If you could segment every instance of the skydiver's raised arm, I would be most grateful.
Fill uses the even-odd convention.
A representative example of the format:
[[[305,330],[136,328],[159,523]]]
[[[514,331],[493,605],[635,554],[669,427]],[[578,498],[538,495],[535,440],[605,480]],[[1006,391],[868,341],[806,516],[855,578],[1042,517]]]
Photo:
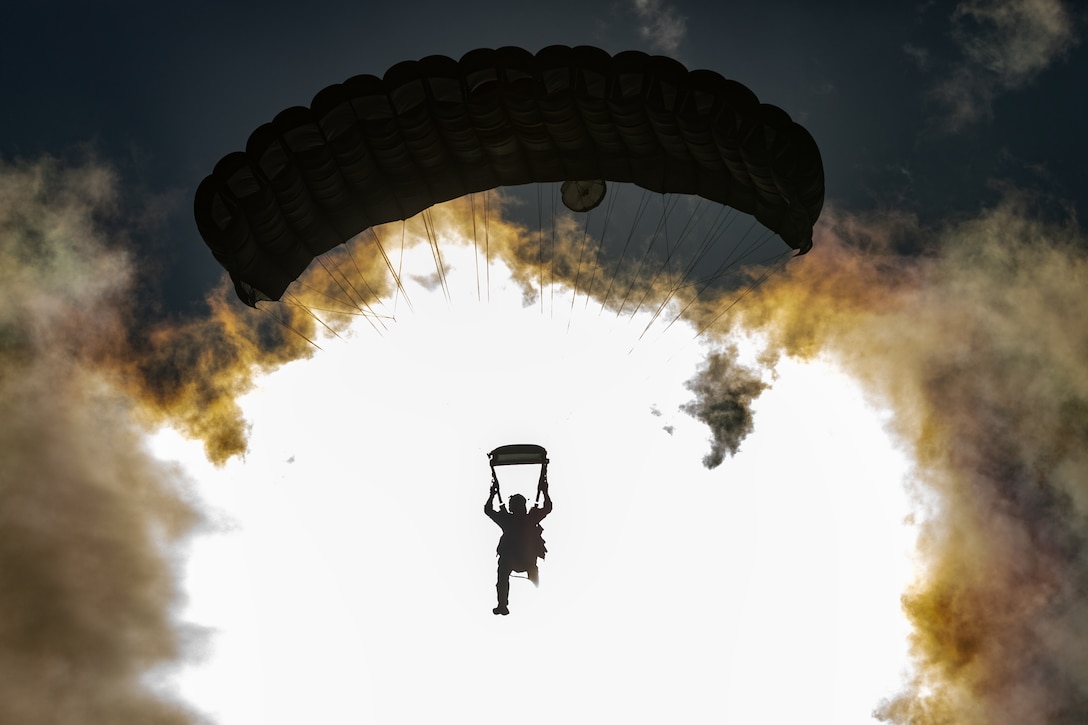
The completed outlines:
[[[544,504],[542,508],[542,517],[548,515],[552,511],[553,505],[547,485],[545,485],[542,490],[544,500]]]
[[[493,504],[495,498],[499,492],[497,482],[493,481],[488,498],[483,507],[484,513],[490,518],[498,524],[499,522],[499,512],[494,509]]]
[[[543,494],[544,499],[544,503],[543,507],[538,507],[534,506],[534,510],[539,510],[539,518],[542,519],[552,511],[552,500],[550,496],[547,478],[547,469],[545,464],[542,468],[538,485],[539,493]]]

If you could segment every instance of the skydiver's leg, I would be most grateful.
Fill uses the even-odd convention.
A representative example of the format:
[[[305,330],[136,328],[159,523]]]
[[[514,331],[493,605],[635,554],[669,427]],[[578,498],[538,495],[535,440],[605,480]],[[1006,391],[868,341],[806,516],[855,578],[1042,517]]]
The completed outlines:
[[[532,563],[526,568],[527,577],[535,586],[539,586],[539,577],[538,562],[534,559]]]
[[[497,572],[496,590],[497,592],[497,606],[493,611],[494,614],[508,614],[509,578],[512,570],[508,561],[501,556],[498,563]]]

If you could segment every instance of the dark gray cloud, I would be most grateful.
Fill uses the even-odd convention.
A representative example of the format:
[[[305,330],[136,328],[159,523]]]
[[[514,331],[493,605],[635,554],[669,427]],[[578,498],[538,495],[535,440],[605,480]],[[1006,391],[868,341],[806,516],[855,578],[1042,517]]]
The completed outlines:
[[[703,459],[704,466],[714,469],[723,462],[726,455],[736,455],[742,442],[754,429],[752,403],[768,386],[763,382],[760,372],[738,363],[736,347],[730,347],[709,355],[696,377],[687,382],[687,386],[696,396],[695,400],[683,405],[682,410],[707,425],[711,432],[711,450]]]

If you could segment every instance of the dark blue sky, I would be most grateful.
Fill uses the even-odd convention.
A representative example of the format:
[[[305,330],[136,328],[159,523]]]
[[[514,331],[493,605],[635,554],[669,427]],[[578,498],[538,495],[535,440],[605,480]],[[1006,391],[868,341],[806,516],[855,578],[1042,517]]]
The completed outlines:
[[[997,12],[1023,3],[873,2],[650,2],[641,14],[632,0],[534,3],[334,2],[113,2],[44,2],[5,11],[6,38],[0,49],[0,156],[6,163],[50,154],[74,160],[90,154],[117,167],[132,201],[164,207],[165,219],[136,240],[162,267],[158,295],[170,310],[192,310],[220,272],[201,242],[191,218],[192,192],[222,154],[242,148],[250,131],[286,106],[304,104],[322,87],[361,72],[379,75],[393,63],[437,53],[456,57],[478,46],[520,45],[534,51],[549,44],[594,44],[612,52],[632,48],[675,55],[690,68],[707,67],[750,86],[763,101],[780,105],[812,132],[825,158],[828,204],[853,211],[889,207],[919,214],[927,223],[974,212],[997,199],[1004,183],[1042,193],[1047,209],[1058,213],[1067,202],[1083,217],[1088,211],[1088,145],[1081,130],[1088,106],[1081,87],[1088,76],[1088,49],[1079,41],[1085,18],[1070,9],[1066,31]]]

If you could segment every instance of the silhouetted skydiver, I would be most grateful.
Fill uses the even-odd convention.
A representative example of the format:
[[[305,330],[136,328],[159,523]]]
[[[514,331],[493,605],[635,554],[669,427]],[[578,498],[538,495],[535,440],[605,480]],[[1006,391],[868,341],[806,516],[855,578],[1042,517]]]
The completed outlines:
[[[526,498],[518,493],[509,498],[509,510],[500,503],[500,511],[493,510],[493,502],[499,491],[497,481],[493,480],[489,497],[484,507],[485,514],[501,527],[503,531],[496,550],[498,559],[496,588],[497,594],[497,605],[493,610],[494,614],[508,615],[509,578],[512,572],[525,572],[534,585],[538,584],[538,559],[545,559],[546,549],[540,521],[552,511],[552,501],[549,494],[546,477],[542,471],[540,486],[544,499],[544,507],[534,506],[531,511],[526,511]]]

